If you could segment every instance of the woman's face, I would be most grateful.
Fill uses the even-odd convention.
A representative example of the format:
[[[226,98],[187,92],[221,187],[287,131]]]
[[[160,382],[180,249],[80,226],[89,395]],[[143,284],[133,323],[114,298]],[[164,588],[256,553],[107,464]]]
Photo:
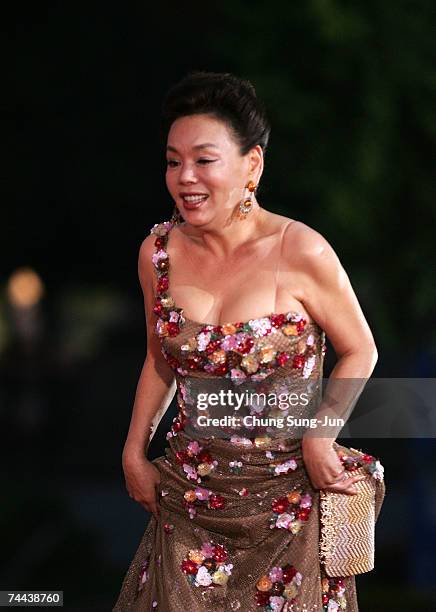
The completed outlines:
[[[217,218],[224,219],[238,206],[244,194],[244,188],[250,178],[257,184],[262,159],[261,148],[257,146],[245,156],[240,156],[238,144],[234,140],[226,124],[210,115],[202,114],[181,117],[174,121],[169,131],[167,142],[167,160],[166,181],[167,187],[185,221],[199,226]]]

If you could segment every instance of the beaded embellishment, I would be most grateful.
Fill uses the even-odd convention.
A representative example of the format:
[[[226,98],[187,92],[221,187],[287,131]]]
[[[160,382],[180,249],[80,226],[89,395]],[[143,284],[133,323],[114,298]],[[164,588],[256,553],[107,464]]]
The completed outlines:
[[[232,572],[233,567],[233,563],[226,563],[228,560],[228,553],[224,545],[216,543],[212,541],[205,541],[202,545],[201,549],[190,549],[186,557],[182,562],[181,567],[191,585],[214,588],[226,585]]]
[[[274,611],[291,610],[296,603],[296,598],[303,578],[301,573],[297,571],[294,566],[288,564],[281,567],[277,566],[272,568],[267,575],[263,575],[257,582],[255,596],[256,605],[266,611]]]
[[[298,533],[308,519],[312,508],[312,498],[310,494],[302,491],[298,486],[291,491],[288,492],[285,496],[273,499],[271,506],[274,514],[270,521],[270,528],[280,528],[285,529],[294,534]]]

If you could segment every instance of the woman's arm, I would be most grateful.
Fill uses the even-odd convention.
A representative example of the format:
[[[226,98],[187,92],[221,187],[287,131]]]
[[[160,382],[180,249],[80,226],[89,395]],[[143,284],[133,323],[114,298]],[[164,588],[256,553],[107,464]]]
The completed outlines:
[[[138,264],[138,275],[143,293],[147,335],[147,351],[146,356],[137,386],[130,425],[122,456],[126,459],[144,454],[163,415],[166,411],[174,396],[176,389],[174,373],[166,361],[161,351],[160,340],[155,332],[155,316],[153,312],[154,302],[154,289],[156,273],[152,261],[152,255],[154,251],[155,234],[150,234],[142,243],[139,251]]]
[[[130,424],[122,455],[122,463],[128,492],[132,498],[157,517],[160,513],[157,492],[157,487],[160,481],[160,473],[156,466],[145,457],[150,440],[158,424],[173,398],[176,390],[175,377],[173,371],[167,363],[161,351],[160,340],[154,330],[155,316],[153,312],[156,274],[151,258],[154,251],[154,235],[150,234],[141,244],[138,261],[138,274],[143,293],[147,334],[147,353],[137,386]]]
[[[293,235],[293,266],[300,270],[299,279],[300,297],[307,311],[325,332],[334,347],[338,360],[331,374],[316,417],[322,419],[327,415],[347,419],[377,361],[377,351],[373,336],[364,316],[349,279],[336,254],[328,242],[317,232],[304,224],[300,223]],[[326,435],[314,429],[309,430],[302,440],[303,456],[313,484],[319,488],[351,493],[355,491],[352,478],[346,480],[344,484],[340,482],[344,470],[333,449],[332,445],[341,427],[335,432],[331,428]]]

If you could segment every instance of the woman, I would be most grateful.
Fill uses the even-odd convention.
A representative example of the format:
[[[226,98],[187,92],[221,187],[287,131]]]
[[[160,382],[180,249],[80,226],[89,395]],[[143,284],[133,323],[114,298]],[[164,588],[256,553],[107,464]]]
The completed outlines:
[[[373,338],[347,276],[328,241],[302,222],[269,212],[256,201],[270,130],[265,113],[250,83],[229,74],[192,72],[168,92],[162,113],[167,158],[166,185],[176,205],[172,220],[156,224],[141,245],[138,265],[147,322],[147,355],[139,380],[131,422],[122,458],[128,494],[153,514],[125,578],[114,610],[242,610],[358,610],[354,575],[328,577],[319,557],[320,491],[356,496],[360,480],[376,478],[376,516],[384,495],[381,466],[375,471],[373,458],[340,446],[334,440],[340,426],[316,435],[296,420],[284,427],[253,424],[255,417],[305,416],[316,406],[316,417],[333,414],[331,403],[317,401],[327,333],[339,358],[329,381],[367,379],[378,358]],[[306,401],[287,409],[250,403],[242,407],[243,421],[201,425],[198,416],[237,415],[222,404],[216,410],[211,400],[199,409],[198,397],[228,389],[276,393],[303,390]],[[179,413],[167,435],[166,456],[149,462],[144,454],[161,413],[166,410],[177,388]],[[353,466],[372,465],[367,474],[349,472],[350,461]]]

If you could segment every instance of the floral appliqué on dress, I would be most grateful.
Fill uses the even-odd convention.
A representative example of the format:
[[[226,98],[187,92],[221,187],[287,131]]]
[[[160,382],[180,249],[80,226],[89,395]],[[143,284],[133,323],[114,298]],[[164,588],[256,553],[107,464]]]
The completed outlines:
[[[208,587],[213,588],[225,585],[227,583],[233,567],[233,563],[226,563],[228,560],[228,552],[222,544],[216,544],[212,541],[207,541],[202,544],[201,549],[191,549],[188,553],[187,557],[182,561],[181,568],[186,575],[191,585]]]

